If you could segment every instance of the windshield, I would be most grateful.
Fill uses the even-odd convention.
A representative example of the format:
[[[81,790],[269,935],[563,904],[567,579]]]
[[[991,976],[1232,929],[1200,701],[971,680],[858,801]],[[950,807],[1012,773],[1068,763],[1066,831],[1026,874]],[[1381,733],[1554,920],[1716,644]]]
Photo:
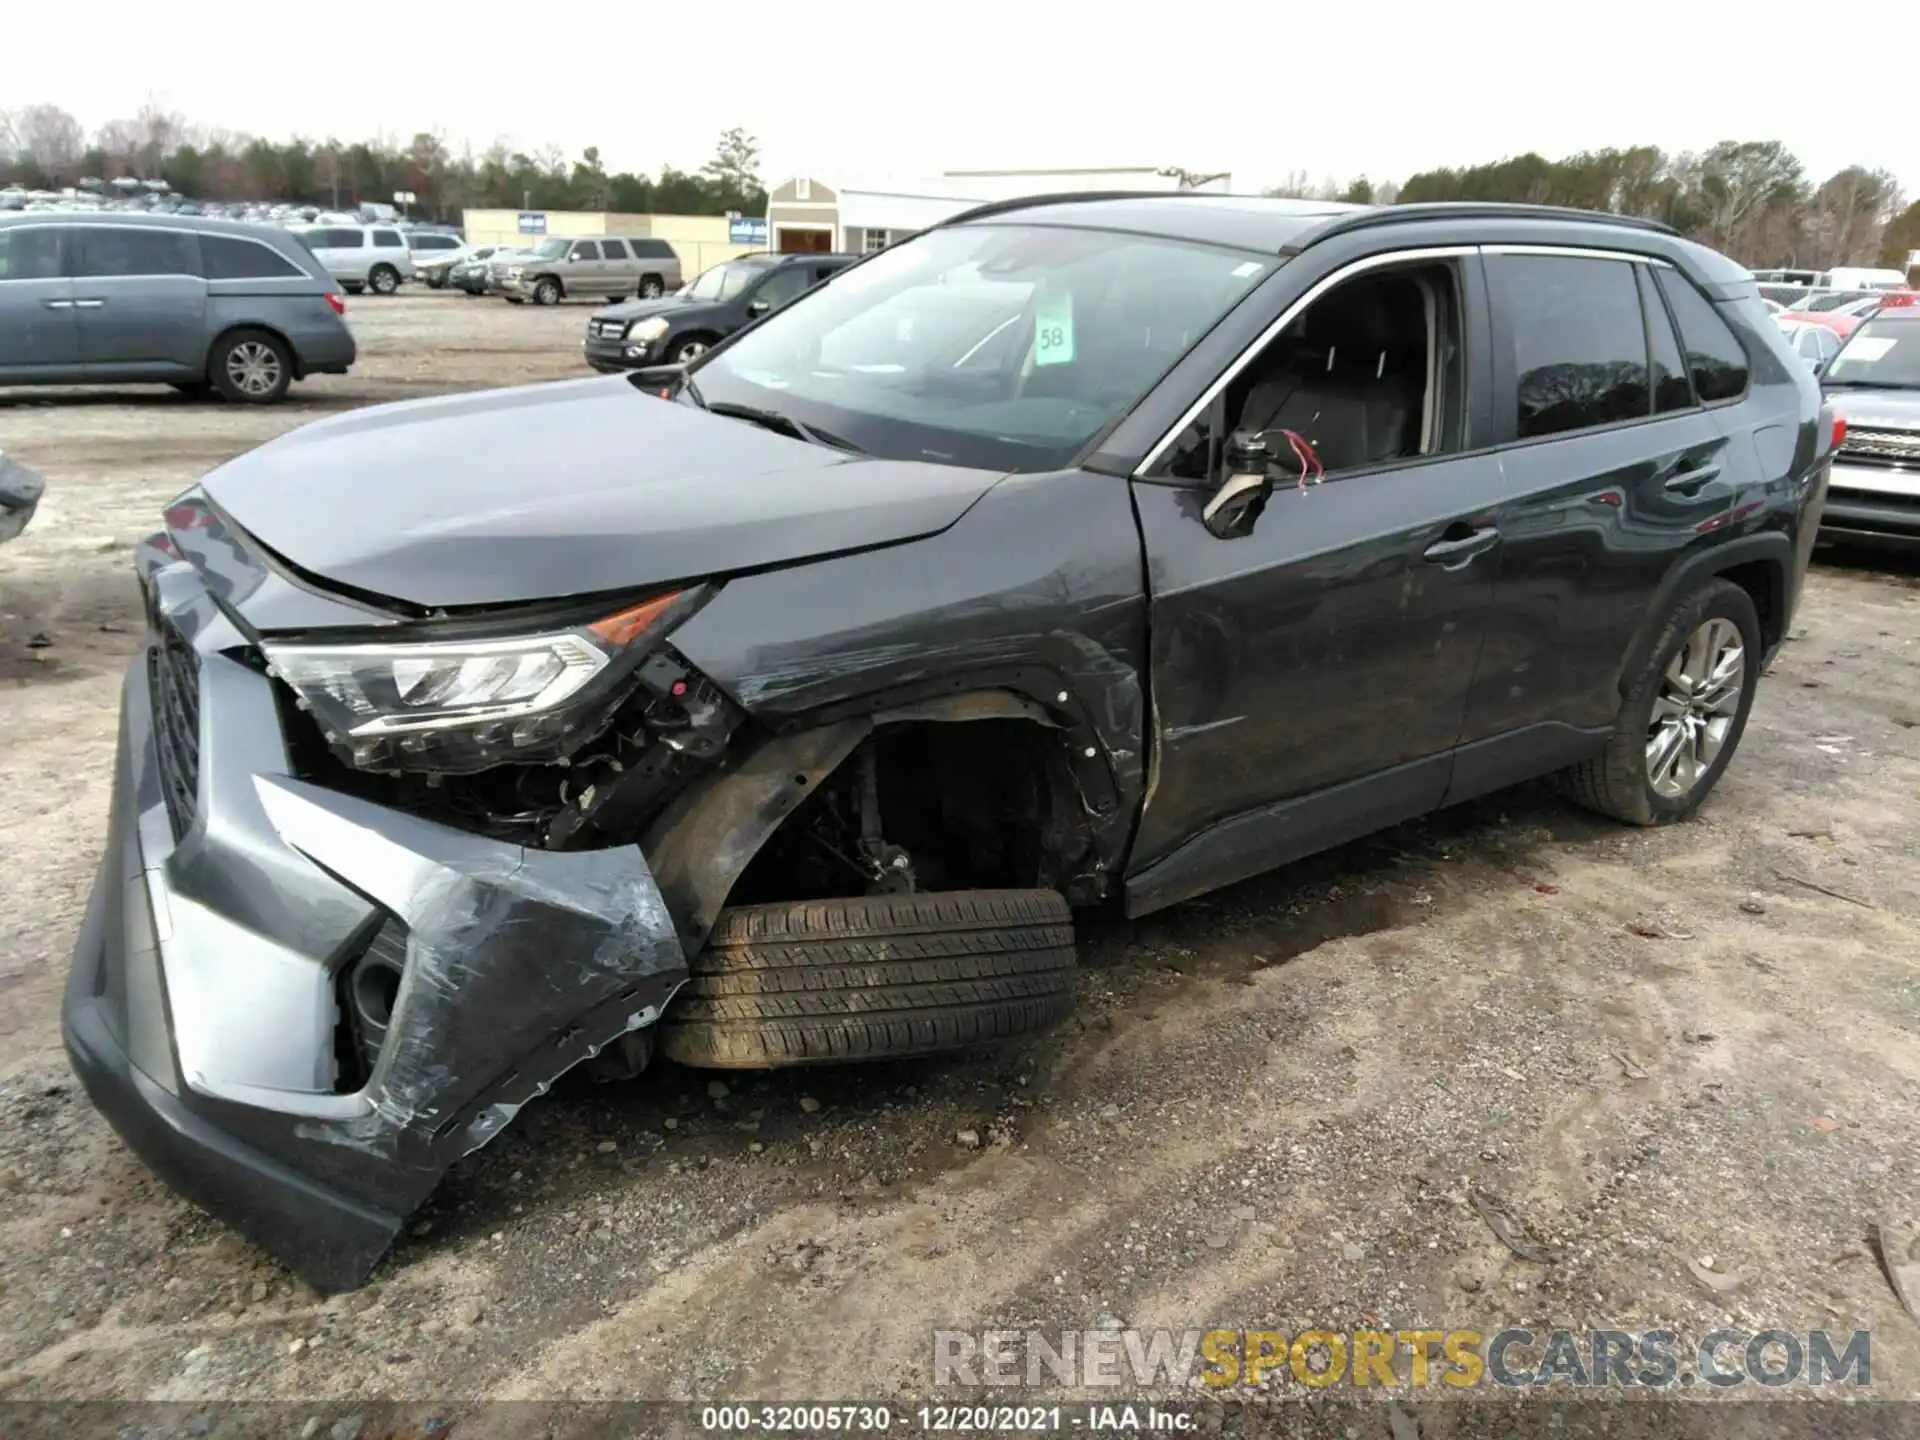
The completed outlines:
[[[724,263],[702,272],[684,291],[688,298],[705,301],[728,300],[739,294],[763,271],[764,267],[737,263]]]
[[[538,258],[547,259],[559,258],[567,253],[572,242],[566,238],[555,237],[542,240],[524,252]]]
[[[1279,262],[1272,257],[1170,239],[1046,226],[977,224],[932,230],[842,272],[736,340],[696,371],[705,398],[780,411],[879,456],[1012,470],[1058,469],[1136,403],[1184,353]]]
[[[1869,320],[1860,326],[1837,354],[1825,372],[1829,383],[1920,390],[1920,322],[1913,319],[1890,320],[1882,318]]]

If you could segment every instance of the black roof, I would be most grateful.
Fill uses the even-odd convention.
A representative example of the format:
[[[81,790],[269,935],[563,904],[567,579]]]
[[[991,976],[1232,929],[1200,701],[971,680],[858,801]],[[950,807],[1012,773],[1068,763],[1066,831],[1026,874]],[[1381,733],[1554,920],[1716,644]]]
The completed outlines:
[[[1446,220],[1560,221],[1626,228],[1668,235],[1678,234],[1666,225],[1640,218],[1546,206],[1465,202],[1372,206],[1329,201],[1219,194],[1204,192],[1071,192],[1027,197],[979,206],[952,217],[947,225],[1015,218],[1026,224],[1123,231],[1232,246],[1262,253],[1293,253],[1327,236],[1379,226]]]

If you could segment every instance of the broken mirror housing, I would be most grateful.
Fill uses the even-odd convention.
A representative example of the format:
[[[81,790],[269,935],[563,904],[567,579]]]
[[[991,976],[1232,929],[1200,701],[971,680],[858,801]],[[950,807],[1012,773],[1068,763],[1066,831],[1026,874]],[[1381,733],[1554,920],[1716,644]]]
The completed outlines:
[[[469,773],[502,763],[552,760],[598,733],[630,682],[635,668],[685,608],[676,605],[686,592],[676,591],[633,605],[585,625],[535,634],[355,644],[262,643],[270,674],[288,685],[340,759],[361,770]]]

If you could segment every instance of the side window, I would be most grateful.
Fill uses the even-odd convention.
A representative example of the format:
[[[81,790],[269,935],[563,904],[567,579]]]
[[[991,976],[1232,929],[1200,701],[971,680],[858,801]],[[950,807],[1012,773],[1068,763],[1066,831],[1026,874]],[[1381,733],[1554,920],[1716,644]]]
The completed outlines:
[[[305,273],[290,261],[266,245],[256,241],[232,236],[202,233],[198,236],[204,275],[210,280],[299,277]]]
[[[404,248],[404,241],[397,231],[382,229],[372,231],[372,243],[377,248]]]
[[[450,250],[456,248],[460,242],[449,236],[433,234],[414,236],[413,247],[425,250]]]
[[[813,267],[811,271],[811,284],[818,284],[823,283],[837,273],[840,269],[845,268],[844,263],[837,263]]]
[[[789,266],[777,270],[765,279],[753,296],[753,300],[767,302],[771,309],[778,309],[795,299],[808,287],[806,268],[799,266]]]
[[[1296,435],[1326,476],[1463,450],[1466,444],[1460,290],[1452,265],[1430,264],[1364,274],[1346,282],[1320,298],[1275,337],[1229,385],[1208,416],[1190,426],[1175,443],[1170,473],[1192,479],[1212,479],[1228,436],[1239,429],[1264,433],[1281,479],[1309,463],[1292,445]]]
[[[659,239],[643,239],[634,241],[636,251],[642,258],[657,259],[673,259],[676,255],[669,242]]]
[[[0,281],[54,279],[62,277],[59,238],[62,230],[49,226],[22,226],[0,229]]]
[[[1637,264],[1634,268],[1639,286],[1650,354],[1655,414],[1662,414],[1691,408],[1694,402],[1687,369],[1682,359],[1667,310],[1659,295],[1651,267]]]
[[[574,244],[571,251],[570,258],[577,261],[584,260],[596,260],[600,258],[600,250],[597,242],[587,241],[581,241]]]
[[[1496,304],[1504,313],[1511,340],[1514,384],[1517,392],[1517,437],[1538,438],[1647,417],[1652,413],[1647,338],[1631,262],[1567,256],[1491,254],[1486,259]]]
[[[630,258],[625,242],[614,237],[601,241],[602,255],[604,259],[618,261],[625,261]]]
[[[1695,390],[1703,404],[1735,399],[1746,392],[1749,376],[1749,360],[1737,337],[1711,304],[1689,280],[1670,269],[1658,272],[1658,281],[1674,316]]]
[[[364,236],[361,231],[350,229],[331,229],[320,232],[315,238],[315,242],[320,248],[341,249],[353,249],[364,248]]]
[[[73,274],[93,278],[123,278],[170,275],[199,276],[200,265],[194,238],[190,233],[169,230],[87,226],[75,230],[79,243]]]

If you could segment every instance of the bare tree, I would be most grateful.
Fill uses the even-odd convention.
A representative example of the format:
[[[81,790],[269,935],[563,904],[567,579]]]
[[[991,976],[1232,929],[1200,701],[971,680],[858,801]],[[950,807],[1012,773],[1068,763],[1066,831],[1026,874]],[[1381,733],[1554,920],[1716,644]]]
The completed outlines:
[[[37,104],[20,109],[13,118],[18,154],[51,183],[74,179],[84,147],[84,135],[79,122],[65,110],[53,105]]]

